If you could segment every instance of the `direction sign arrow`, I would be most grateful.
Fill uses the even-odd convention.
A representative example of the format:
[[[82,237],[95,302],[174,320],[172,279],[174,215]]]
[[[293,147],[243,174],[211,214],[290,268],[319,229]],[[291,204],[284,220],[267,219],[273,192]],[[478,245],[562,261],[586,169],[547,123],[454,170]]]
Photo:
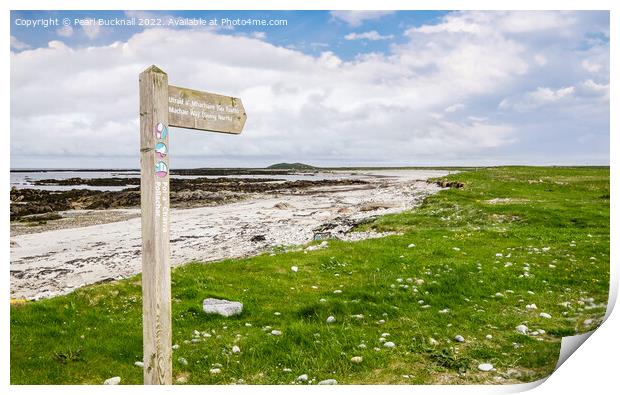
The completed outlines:
[[[244,126],[247,117],[242,103],[240,98],[226,96],[168,85],[168,98],[169,126],[184,128],[231,134],[240,134]]]

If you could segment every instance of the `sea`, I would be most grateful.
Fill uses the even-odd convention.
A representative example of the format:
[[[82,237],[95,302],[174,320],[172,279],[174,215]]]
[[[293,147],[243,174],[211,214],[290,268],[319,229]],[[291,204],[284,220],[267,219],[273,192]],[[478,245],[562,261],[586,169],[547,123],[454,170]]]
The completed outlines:
[[[84,189],[108,191],[118,191],[130,187],[134,187],[137,185],[121,186],[101,186],[79,185],[35,185],[34,182],[38,180],[51,179],[60,180],[72,178],[80,178],[84,179],[93,178],[139,178],[140,174],[138,170],[94,170],[76,169],[72,170],[42,169],[11,169],[10,176],[10,186],[21,189],[32,189],[56,191],[64,191],[74,189]],[[326,172],[303,172],[291,174],[241,174],[237,173],[230,175],[171,175],[171,178],[188,179],[203,178],[230,178],[275,179],[279,181],[313,180],[316,181],[345,178],[349,174]]]

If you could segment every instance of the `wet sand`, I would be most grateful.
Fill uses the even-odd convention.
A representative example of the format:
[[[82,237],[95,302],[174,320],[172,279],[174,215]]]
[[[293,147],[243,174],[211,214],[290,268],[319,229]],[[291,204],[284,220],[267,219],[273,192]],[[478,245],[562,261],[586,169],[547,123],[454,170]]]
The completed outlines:
[[[181,209],[171,209],[171,264],[177,265],[191,261],[210,261],[255,255],[279,246],[303,245],[313,240],[317,234],[323,237],[336,237],[347,240],[383,236],[379,234],[357,234],[348,232],[354,225],[366,219],[415,207],[424,197],[441,189],[437,184],[425,182],[427,178],[445,176],[448,171],[418,170],[386,170],[359,173],[365,184],[333,185],[287,190],[275,193],[253,193],[243,200],[216,206]],[[68,212],[64,215],[74,219],[54,228],[54,221],[40,227],[41,232],[26,234],[11,234],[11,298],[38,299],[68,293],[77,288],[88,284],[133,276],[141,271],[141,241],[139,209],[93,210],[87,213]]]

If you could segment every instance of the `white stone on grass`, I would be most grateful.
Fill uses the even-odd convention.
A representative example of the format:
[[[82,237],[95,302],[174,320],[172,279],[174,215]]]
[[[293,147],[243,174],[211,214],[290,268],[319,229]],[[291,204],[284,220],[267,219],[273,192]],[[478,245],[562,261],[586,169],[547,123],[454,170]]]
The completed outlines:
[[[393,342],[387,342],[383,343],[383,346],[387,348],[393,348],[395,347],[395,343]]]
[[[298,272],[298,267],[296,266],[291,266],[291,271],[296,272]]]
[[[336,322],[336,318],[333,316],[329,316],[326,320],[327,323],[334,323]]]
[[[241,350],[240,349],[237,345],[234,345],[232,348],[232,353],[240,353]]]
[[[281,331],[277,330],[272,330],[270,333],[272,334],[270,335],[279,336],[283,333]]]
[[[526,309],[531,310],[536,310],[537,308],[538,307],[534,304],[527,304],[526,307]]]
[[[519,325],[515,328],[518,333],[526,335],[528,332],[528,327],[522,324],[520,325]]]
[[[212,374],[219,374],[221,373],[221,369],[219,368],[213,368],[208,371]]]
[[[188,365],[188,361],[185,358],[181,357],[179,359],[178,357],[178,362],[182,365]]]
[[[489,340],[490,340],[494,337],[490,334],[488,334],[487,336],[486,334],[486,339]]]
[[[408,247],[408,248],[412,248],[416,247],[416,245],[412,243],[413,244],[409,244]]]
[[[174,344],[172,347],[173,350],[179,349],[181,347],[177,344]]]
[[[320,385],[336,385],[337,383],[338,382],[334,379],[328,379],[321,381],[317,384]]]
[[[355,356],[351,358],[351,362],[357,364],[361,363],[363,361],[363,357],[361,356]]]
[[[342,292],[342,290],[338,289],[336,290],[334,290],[333,293],[336,294],[341,294]]]
[[[307,374],[303,374],[299,376],[295,379],[297,380],[295,381],[304,382],[308,381],[308,376]]]
[[[463,342],[465,341],[464,337],[460,335],[456,335],[454,339],[457,342]]]
[[[439,343],[436,339],[432,338],[430,338],[429,341],[430,344],[434,346],[439,344]]]
[[[223,316],[228,317],[239,314],[243,311],[243,304],[239,302],[226,300],[222,299],[208,298],[203,300],[203,310],[208,314],[218,314]]]
[[[483,363],[478,365],[478,369],[485,372],[490,371],[493,369],[493,365],[488,363]]]
[[[117,385],[120,383],[121,379],[120,377],[116,376],[114,377],[112,377],[105,380],[103,384],[106,385]]]
[[[144,367],[144,363],[141,361],[138,361],[134,362],[134,365],[138,367],[142,368]]]
[[[548,319],[552,318],[553,317],[549,314],[544,312],[541,312],[539,315],[540,317]]]

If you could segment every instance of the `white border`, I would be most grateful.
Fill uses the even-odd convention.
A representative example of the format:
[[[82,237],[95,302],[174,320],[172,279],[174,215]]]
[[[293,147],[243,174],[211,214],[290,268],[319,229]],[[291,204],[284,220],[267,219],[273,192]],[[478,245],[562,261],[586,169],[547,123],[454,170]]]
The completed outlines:
[[[395,9],[410,10],[464,10],[471,9],[494,10],[502,9],[515,10],[611,10],[611,70],[617,63],[617,50],[618,2],[598,0],[578,1],[504,0],[500,1],[482,0],[458,1],[454,0],[418,1],[391,0],[373,1],[338,1],[320,0],[310,1],[272,0],[266,3],[253,0],[206,1],[188,0],[167,1],[161,0],[137,0],[129,2],[125,0],[57,0],[53,2],[42,0],[4,0],[0,6],[3,12],[3,38],[5,51],[10,47],[10,10],[44,9],[65,10],[154,10],[159,9],[182,10],[186,9],[241,10],[347,10],[351,9],[374,10]],[[6,393],[40,393],[44,391],[52,394],[113,393],[161,393],[173,390],[179,394],[213,392],[235,394],[251,392],[266,393],[276,391],[296,393],[304,392],[343,393],[355,394],[382,391],[429,394],[444,393],[475,394],[519,392],[534,387],[539,383],[511,386],[340,386],[333,387],[285,386],[182,386],[149,388],[138,386],[87,386],[9,386],[9,305],[7,298],[0,305],[1,322],[0,335],[0,389],[7,389]],[[618,291],[618,268],[616,251],[617,235],[611,231],[611,274],[612,280],[607,321],[591,335],[584,347],[580,347],[546,382],[532,390],[536,394],[557,393],[609,393],[611,388],[617,387],[620,325],[620,315],[612,311]],[[4,169],[0,177],[5,192],[1,198],[5,209],[0,211],[5,225],[1,231],[6,248],[1,249],[5,267],[0,276],[0,290],[4,296],[9,294],[9,198],[10,144],[4,144],[4,151],[1,159]],[[4,93],[0,100],[3,118],[10,121],[9,104],[10,58],[3,56],[1,66],[1,79]],[[611,224],[614,231],[618,223],[618,213],[614,203],[619,192],[618,183],[611,177]],[[614,133],[610,133],[611,143],[610,155],[612,175],[616,174],[617,167],[615,158],[620,142]],[[616,131],[618,126],[616,113],[612,110],[610,131]],[[618,92],[617,85],[611,84],[612,103]],[[10,129],[3,132],[8,136]]]

